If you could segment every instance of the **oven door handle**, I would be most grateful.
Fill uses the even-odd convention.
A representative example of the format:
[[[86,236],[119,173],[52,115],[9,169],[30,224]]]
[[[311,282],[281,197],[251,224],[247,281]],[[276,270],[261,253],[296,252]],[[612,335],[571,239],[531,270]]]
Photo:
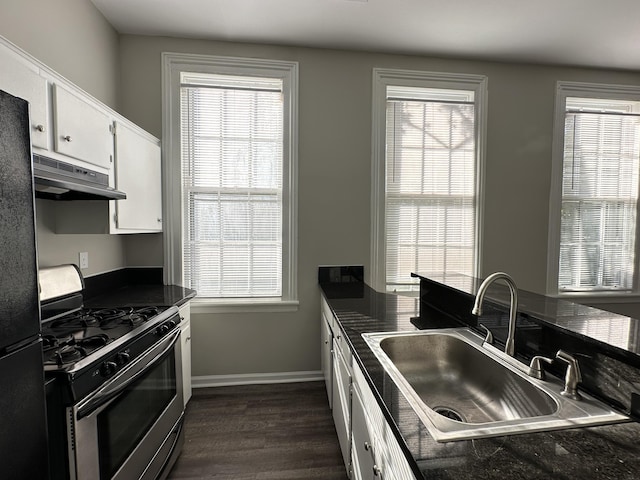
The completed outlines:
[[[78,405],[76,414],[78,420],[89,415],[106,403],[137,380],[141,376],[156,364],[160,362],[163,358],[175,345],[181,333],[179,328],[173,334],[167,337],[157,344],[145,355],[140,358],[126,370],[124,370],[110,382]],[[133,374],[124,380],[119,380],[119,376],[138,368]],[[146,361],[147,355],[152,355],[156,353],[152,360]]]

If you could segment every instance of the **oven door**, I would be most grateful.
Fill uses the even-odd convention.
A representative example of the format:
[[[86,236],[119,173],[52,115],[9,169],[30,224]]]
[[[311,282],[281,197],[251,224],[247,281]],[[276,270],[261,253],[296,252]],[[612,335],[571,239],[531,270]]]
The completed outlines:
[[[68,417],[70,466],[77,479],[154,479],[170,467],[180,449],[181,431],[183,409],[181,352],[179,338],[181,330],[177,329],[150,348],[144,354],[97,391],[70,409]]]

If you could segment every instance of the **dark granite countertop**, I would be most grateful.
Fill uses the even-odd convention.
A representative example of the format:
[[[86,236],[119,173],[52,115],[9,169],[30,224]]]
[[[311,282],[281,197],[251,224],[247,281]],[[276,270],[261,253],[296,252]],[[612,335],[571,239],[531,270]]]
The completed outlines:
[[[474,440],[440,443],[433,440],[419,419],[361,337],[361,333],[370,332],[412,330],[430,328],[460,327],[455,319],[444,316],[428,320],[418,319],[420,299],[379,293],[362,283],[348,284],[321,283],[322,291],[354,353],[354,357],[362,369],[418,479],[505,479],[599,479],[634,480],[640,478],[640,424],[633,422],[615,425],[516,435]]]
[[[111,291],[86,299],[84,303],[86,307],[93,308],[114,307],[112,306],[127,307],[156,306],[170,306],[175,305],[179,307],[195,296],[195,291],[180,286],[170,285],[127,285]]]
[[[195,297],[196,291],[185,287],[174,285],[162,285],[162,269],[142,269],[128,268],[85,279],[84,302],[85,307],[92,308],[115,307],[168,306],[180,306]]]

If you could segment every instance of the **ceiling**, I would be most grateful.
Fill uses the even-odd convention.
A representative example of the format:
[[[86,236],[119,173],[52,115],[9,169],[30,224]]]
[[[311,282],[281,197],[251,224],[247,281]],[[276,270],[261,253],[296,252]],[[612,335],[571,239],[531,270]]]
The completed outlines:
[[[626,69],[640,71],[640,0],[285,0],[91,0],[118,32],[125,34],[157,35],[243,42],[249,42],[466,58]]]

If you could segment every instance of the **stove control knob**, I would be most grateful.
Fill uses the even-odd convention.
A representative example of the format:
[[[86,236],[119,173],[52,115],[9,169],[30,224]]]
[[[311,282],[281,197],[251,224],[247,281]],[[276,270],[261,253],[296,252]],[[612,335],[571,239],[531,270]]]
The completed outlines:
[[[100,373],[103,377],[107,377],[113,374],[117,369],[117,365],[116,363],[111,361],[108,361],[103,363],[100,369]]]
[[[128,362],[130,360],[130,356],[129,353],[124,352],[120,352],[116,355],[115,359],[117,364],[121,366]]]
[[[166,334],[169,330],[169,326],[167,325],[162,325],[157,328],[157,333],[161,335],[162,335]]]

